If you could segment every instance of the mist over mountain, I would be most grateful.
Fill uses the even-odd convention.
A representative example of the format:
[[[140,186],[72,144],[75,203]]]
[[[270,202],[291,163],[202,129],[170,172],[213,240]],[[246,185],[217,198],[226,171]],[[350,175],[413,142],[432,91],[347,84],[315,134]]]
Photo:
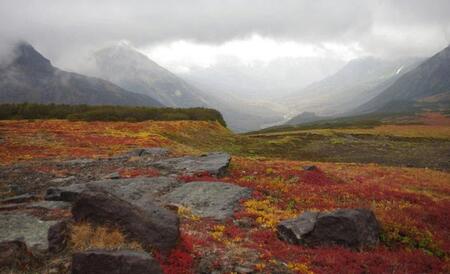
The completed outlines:
[[[147,96],[142,95],[129,92],[107,81],[74,73],[64,71],[52,66],[51,62],[34,49],[29,43],[21,42],[15,46],[13,54],[14,57],[10,63],[2,65],[0,69],[0,103],[19,103],[23,102],[42,103],[46,104],[51,103],[65,104],[118,105],[163,106],[161,103]]]
[[[404,74],[418,65],[422,59],[420,58],[404,58],[396,60],[385,60],[372,57],[367,57],[356,59],[351,61],[336,73],[303,89],[293,93],[278,102],[289,107],[291,113],[313,112],[320,116],[328,116],[342,114],[349,111],[373,98],[379,94],[386,88]]]
[[[232,57],[223,58],[216,63],[207,67],[190,67],[186,72],[178,74],[183,78],[203,86],[207,86],[212,90],[218,93],[227,92],[242,99],[249,100],[264,100],[268,101],[282,96],[299,89],[334,73],[345,64],[342,60],[311,57],[307,58],[279,58],[265,62],[258,62],[244,63]]]
[[[414,69],[404,74],[400,77],[392,84],[371,100],[357,108],[353,113],[386,112],[396,112],[405,109],[412,108],[419,103],[433,103],[435,107],[440,107],[445,110],[450,109],[450,46],[447,47],[422,63]]]
[[[159,65],[126,43],[122,42],[110,47],[104,48],[94,53],[95,67],[95,75],[112,82],[125,89],[152,97],[167,106],[174,107],[196,107],[207,106],[207,102],[200,94],[198,89],[192,86],[169,71]]]

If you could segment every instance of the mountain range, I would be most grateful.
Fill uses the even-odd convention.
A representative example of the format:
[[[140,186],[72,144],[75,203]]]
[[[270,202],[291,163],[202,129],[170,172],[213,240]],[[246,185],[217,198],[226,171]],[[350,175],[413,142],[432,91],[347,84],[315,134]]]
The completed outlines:
[[[53,66],[51,62],[34,49],[30,44],[22,42],[17,44],[14,50],[14,54],[15,58],[7,64],[2,64],[0,71],[0,103],[20,103],[25,102],[49,104],[47,103],[68,104],[111,105],[126,105],[149,106],[158,107],[163,106],[159,101],[147,96],[130,92],[110,82],[101,79],[61,70]]]

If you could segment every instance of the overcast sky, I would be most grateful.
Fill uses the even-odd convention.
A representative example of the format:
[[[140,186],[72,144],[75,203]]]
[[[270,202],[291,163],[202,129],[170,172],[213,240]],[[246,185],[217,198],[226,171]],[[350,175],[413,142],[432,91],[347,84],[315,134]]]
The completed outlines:
[[[311,0],[307,1],[295,0],[150,0],[143,1],[100,0],[0,0],[0,41],[4,42],[19,39],[27,40],[57,64],[68,67],[79,59],[81,54],[120,40],[126,40],[160,63],[181,71],[192,66],[209,66],[224,56],[232,56],[244,63],[271,61],[278,58],[293,57],[317,57],[347,60],[361,56],[371,55],[389,58],[405,56],[428,56],[448,45],[450,41],[450,0]]]

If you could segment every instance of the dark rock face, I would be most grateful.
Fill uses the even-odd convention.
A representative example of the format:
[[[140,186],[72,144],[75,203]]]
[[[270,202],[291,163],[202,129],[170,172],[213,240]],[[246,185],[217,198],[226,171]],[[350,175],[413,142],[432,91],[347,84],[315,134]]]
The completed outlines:
[[[12,267],[29,262],[31,258],[26,245],[23,241],[17,240],[12,241],[6,241],[0,243],[0,268],[7,267]]]
[[[106,251],[100,250],[98,251],[89,251],[76,253],[73,255],[72,266],[72,274],[149,274],[156,274],[163,273],[161,268],[156,260],[148,254],[143,252],[125,251]]]
[[[52,201],[61,201],[72,202],[77,199],[78,194],[82,192],[86,188],[85,184],[74,184],[64,187],[51,187],[47,189],[45,196],[45,200]]]
[[[233,184],[218,182],[192,182],[184,184],[161,198],[163,200],[167,203],[180,204],[191,209],[193,214],[203,217],[208,217],[220,220],[226,219],[231,216],[238,205],[241,199],[248,198],[251,194],[251,190],[247,188],[241,187]]]
[[[376,246],[379,242],[379,225],[373,212],[367,209],[339,209],[335,211],[327,213],[313,212],[305,212],[297,218],[283,221],[278,225],[277,230],[279,238],[293,244],[303,244],[308,246],[339,245],[359,250],[369,247]]]
[[[103,190],[88,190],[80,193],[72,208],[73,217],[75,221],[79,221],[83,220],[95,223],[104,224],[112,224],[121,228],[129,237],[138,241],[146,248],[156,248],[163,252],[167,252],[177,244],[179,237],[179,220],[176,214],[149,201],[146,202],[144,209],[119,198],[116,196]]]
[[[52,253],[57,253],[63,250],[66,246],[69,226],[69,222],[68,220],[64,220],[62,221],[57,223],[51,226],[48,231],[48,250]]]
[[[163,160],[157,162],[152,164],[153,166],[167,170],[171,172],[194,173],[199,173],[206,172],[212,175],[220,177],[220,176],[224,176],[230,163],[231,157],[228,153],[221,153],[217,152],[215,153],[210,153],[200,156],[188,156],[176,158],[171,158]]]

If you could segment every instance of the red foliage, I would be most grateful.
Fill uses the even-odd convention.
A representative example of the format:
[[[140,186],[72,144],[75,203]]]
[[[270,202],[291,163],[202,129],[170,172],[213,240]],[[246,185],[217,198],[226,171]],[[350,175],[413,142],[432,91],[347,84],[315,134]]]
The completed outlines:
[[[180,242],[175,249],[173,249],[167,257],[165,257],[158,253],[155,254],[156,259],[160,262],[162,269],[165,274],[188,274],[193,273],[194,262],[193,253],[193,241],[190,236],[182,234]]]

